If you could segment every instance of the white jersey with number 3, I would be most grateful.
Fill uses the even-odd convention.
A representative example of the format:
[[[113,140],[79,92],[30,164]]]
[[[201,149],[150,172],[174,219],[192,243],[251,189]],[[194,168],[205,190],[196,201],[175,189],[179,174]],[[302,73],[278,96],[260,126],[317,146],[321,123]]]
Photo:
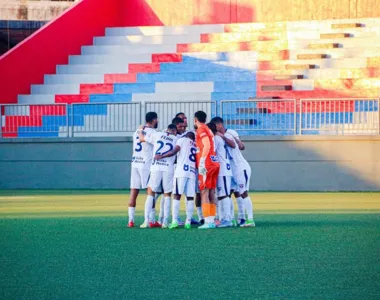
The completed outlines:
[[[153,135],[154,145],[153,151],[154,155],[159,154],[163,155],[173,150],[175,146],[178,138],[174,135],[166,132],[158,132]],[[170,157],[157,160],[153,160],[151,168],[151,171],[162,171],[169,172],[173,173],[174,171],[175,156]]]
[[[214,138],[215,142],[215,149],[220,166],[219,176],[232,176],[232,174],[230,158],[229,147],[228,149],[225,143],[225,142],[220,136],[216,135]]]
[[[183,137],[178,140],[176,145],[180,147],[180,150],[177,155],[177,163],[175,173],[175,178],[188,178],[195,179],[196,175],[195,161],[196,149],[195,143],[190,139],[186,137]]]
[[[153,157],[153,146],[154,142],[153,135],[158,132],[155,129],[147,127],[143,129],[143,134],[145,137],[146,142],[140,142],[139,137],[140,130],[136,131],[133,136],[133,151],[132,164],[132,168],[145,169],[150,169]]]

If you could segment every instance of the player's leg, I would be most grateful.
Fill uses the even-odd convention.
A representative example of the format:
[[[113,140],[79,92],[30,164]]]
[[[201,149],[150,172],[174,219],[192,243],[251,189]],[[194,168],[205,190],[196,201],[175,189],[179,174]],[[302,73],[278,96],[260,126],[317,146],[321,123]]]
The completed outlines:
[[[185,229],[189,229],[191,228],[191,224],[193,224],[193,220],[192,218],[194,211],[194,206],[195,186],[195,182],[193,179],[187,178],[186,179],[185,192],[187,205],[186,206],[186,216]]]
[[[141,182],[140,173],[138,169],[136,168],[132,168],[131,171],[130,189],[131,189],[129,202],[128,215],[129,216],[128,227],[134,227],[134,223],[135,211],[137,197],[138,197],[141,186]]]
[[[180,207],[180,202],[181,196],[184,190],[184,178],[179,178],[175,177],[173,183],[173,191],[172,212],[172,222],[170,226],[168,227],[171,229],[178,228],[179,226],[178,222]]]
[[[164,212],[163,223],[163,228],[167,228],[168,226],[170,214],[171,200],[171,196],[173,188],[174,173],[170,172],[163,172],[162,185],[162,189],[164,193],[164,198],[163,196],[162,202],[164,202]]]
[[[243,171],[246,180],[245,183],[245,190],[243,194],[242,193],[242,197],[244,201],[245,210],[247,214],[247,220],[243,227],[254,227],[255,225],[254,219],[253,204],[251,199],[249,195],[249,185],[251,173],[251,170],[252,169],[248,168]]]
[[[202,210],[202,205],[201,196],[199,188],[199,183],[198,174],[196,174],[195,185],[196,196],[195,201],[195,205],[197,210],[198,218],[198,223],[201,225],[205,224],[204,223],[204,218]]]
[[[154,227],[154,224],[150,218],[152,209],[153,209],[154,205],[155,192],[160,191],[162,176],[162,172],[158,171],[155,171],[150,173],[148,184],[146,202],[145,200],[144,219],[144,223],[139,227],[142,228]]]
[[[207,167],[207,175],[205,176],[200,175],[199,177],[201,194],[202,204],[202,209],[205,216],[205,224],[199,227],[199,229],[206,229],[215,228],[216,203],[216,199],[215,192],[217,184],[217,179],[219,171],[219,164],[212,164]]]
[[[242,192],[243,194],[245,190],[245,185],[246,180],[244,176],[244,173],[241,171],[234,175],[234,179],[235,183],[233,188],[234,190],[234,195],[237,203],[238,209],[238,221],[239,225],[241,225],[245,224],[245,213],[244,200],[241,196]]]
[[[222,218],[222,220],[219,226],[217,227],[232,227],[233,225],[232,221],[231,220],[231,204],[232,202],[230,197],[231,185],[231,177],[229,176],[219,176],[218,179],[217,188],[218,206],[222,208],[221,214]]]

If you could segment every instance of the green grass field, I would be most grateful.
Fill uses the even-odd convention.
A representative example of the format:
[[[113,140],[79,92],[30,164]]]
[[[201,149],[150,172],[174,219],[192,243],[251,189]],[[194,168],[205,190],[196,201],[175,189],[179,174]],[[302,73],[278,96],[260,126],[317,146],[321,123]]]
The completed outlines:
[[[274,299],[380,299],[380,193],[255,193],[251,195],[256,207],[256,228],[237,228],[200,231],[195,228],[189,231],[182,229],[175,230],[126,228],[128,192],[95,192],[59,192],[1,191],[0,196],[0,299]],[[137,224],[141,224],[144,195],[139,200]]]

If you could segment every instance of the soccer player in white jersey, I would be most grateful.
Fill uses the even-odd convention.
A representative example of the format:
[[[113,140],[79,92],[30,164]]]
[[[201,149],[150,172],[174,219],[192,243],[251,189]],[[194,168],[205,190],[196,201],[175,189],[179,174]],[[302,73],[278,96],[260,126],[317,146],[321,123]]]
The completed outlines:
[[[196,198],[195,203],[197,211],[198,217],[198,223],[196,220],[192,219],[192,224],[198,224],[203,225],[204,223],[204,218],[202,210],[201,202],[201,198],[199,189],[198,184],[198,176],[196,176],[196,183],[195,181],[196,187]],[[185,127],[183,135],[187,133],[188,121],[188,119],[184,112],[180,112],[176,114],[176,118],[178,117],[182,119],[184,122]],[[193,131],[194,133],[195,135],[195,131]]]
[[[217,207],[219,219],[220,223],[219,223],[218,227],[231,227],[233,226],[231,214],[232,200],[230,197],[231,193],[232,176],[232,172],[229,151],[227,147],[226,142],[233,148],[235,147],[235,143],[232,141],[224,137],[221,133],[217,132],[216,125],[213,123],[208,123],[207,125],[214,134],[215,149],[216,153],[220,166],[220,168],[217,183],[217,191],[218,203]]]
[[[137,129],[133,136],[133,152],[131,174],[130,189],[131,189],[128,212],[129,216],[129,220],[128,227],[134,227],[134,221],[136,202],[140,189],[146,189],[147,187],[151,165],[153,157],[153,141],[152,139],[158,125],[158,117],[156,112],[148,112],[145,117],[146,121],[146,125],[141,129]],[[144,136],[145,142],[140,141],[139,134],[140,136],[140,131]]]
[[[224,128],[223,119],[219,117],[216,117],[211,120],[217,127],[217,131],[224,135],[225,138],[231,141],[235,142],[236,147],[230,147],[231,161],[233,176],[233,182],[232,187],[238,206],[238,211],[239,225],[242,227],[251,227],[255,226],[253,211],[253,205],[248,193],[249,191],[249,185],[251,173],[251,168],[248,162],[244,158],[241,152],[245,147],[241,141],[237,132],[236,131]],[[246,220],[245,211],[248,215]]]
[[[153,159],[150,171],[150,177],[147,191],[148,195],[145,204],[144,223],[140,226],[141,228],[156,227],[150,218],[151,212],[155,205],[154,200],[155,194],[163,191],[164,195],[163,199],[164,205],[164,213],[162,226],[167,226],[170,213],[171,191],[172,193],[173,183],[174,168],[175,156],[159,160]],[[165,132],[158,132],[154,134],[152,139],[154,143],[153,153],[156,155],[165,154],[173,150],[176,144],[177,139],[176,135],[177,131],[175,124],[170,124]],[[140,133],[139,137],[140,141],[145,142],[145,137]]]
[[[195,140],[195,136],[193,132],[189,132],[183,137],[178,140],[176,146],[172,151],[162,155],[156,155],[155,158],[159,160],[176,155],[178,152],[177,159],[177,163],[174,178],[173,192],[174,196],[172,208],[172,222],[169,228],[171,229],[178,228],[178,218],[180,206],[180,200],[183,193],[186,197],[187,204],[186,207],[186,216],[185,229],[191,229],[191,221],[194,210],[195,184],[196,169],[195,162],[196,149],[194,141]]]

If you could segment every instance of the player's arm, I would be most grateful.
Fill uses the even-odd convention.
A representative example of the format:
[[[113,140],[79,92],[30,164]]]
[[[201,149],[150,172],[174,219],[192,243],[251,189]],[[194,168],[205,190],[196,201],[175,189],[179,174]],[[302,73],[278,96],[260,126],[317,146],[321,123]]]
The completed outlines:
[[[226,136],[219,132],[217,132],[218,137],[219,136],[225,141],[226,145],[230,147],[231,148],[235,148],[236,146],[236,145],[235,141],[226,137]]]
[[[138,129],[139,131],[139,141],[142,142],[146,142],[145,137],[145,135],[143,133],[144,126],[142,125],[140,125]]]
[[[203,143],[203,148],[198,168],[199,175],[200,174],[204,176],[205,176],[207,172],[206,165],[206,159],[209,154],[211,146],[210,144],[210,140],[208,136],[204,136],[201,140],[202,145]]]
[[[245,146],[243,142],[237,137],[234,137],[235,140],[238,145],[238,146],[240,150],[245,150]]]
[[[156,154],[154,158],[155,160],[159,160],[165,158],[171,157],[177,154],[180,150],[181,149],[180,146],[176,145],[174,149],[163,155],[159,154]]]

